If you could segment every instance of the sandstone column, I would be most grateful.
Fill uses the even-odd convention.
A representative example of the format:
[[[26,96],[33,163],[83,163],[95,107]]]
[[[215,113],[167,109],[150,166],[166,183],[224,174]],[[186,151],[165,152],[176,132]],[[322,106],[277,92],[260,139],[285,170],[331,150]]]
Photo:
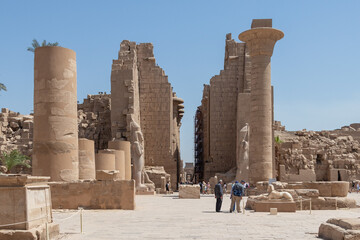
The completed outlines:
[[[119,171],[118,175],[117,176],[117,180],[125,180],[125,152],[122,150],[121,150],[107,149],[111,151],[115,154],[115,170]]]
[[[50,176],[52,181],[71,181],[79,179],[78,158],[78,141],[77,108],[76,53],[72,50],[60,47],[40,47],[35,49],[34,72],[34,127],[33,140],[34,144],[33,151],[33,175],[44,176]]]
[[[239,39],[245,42],[249,48],[252,65],[252,70],[250,106],[250,149],[249,153],[250,161],[249,167],[250,172],[249,179],[252,184],[256,183],[258,181],[268,181],[269,178],[272,178],[272,106],[271,91],[271,68],[270,61],[276,41],[280,40],[284,35],[282,31],[268,27],[255,27],[240,34]]]
[[[83,138],[80,138],[79,141],[79,179],[88,180],[95,179],[96,177],[95,164],[95,156],[94,141]]]
[[[125,152],[125,180],[131,180],[131,151],[130,142],[128,141],[119,140],[115,140],[113,141],[109,141],[108,144],[108,148],[110,149],[121,150]]]
[[[115,169],[115,154],[113,151],[107,150],[101,150],[95,155],[96,163],[96,170],[107,170],[114,171]]]

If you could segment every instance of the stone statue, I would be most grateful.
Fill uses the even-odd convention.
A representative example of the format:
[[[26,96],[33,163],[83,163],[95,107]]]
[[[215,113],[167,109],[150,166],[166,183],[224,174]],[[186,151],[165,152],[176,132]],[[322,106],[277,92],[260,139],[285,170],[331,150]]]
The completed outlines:
[[[293,198],[291,194],[287,192],[279,192],[275,190],[274,191],[274,186],[271,184],[270,183],[267,189],[268,194],[262,194],[258,196],[253,197],[254,199],[261,200],[266,200],[281,199],[285,199],[289,201],[293,201]]]
[[[137,190],[144,191],[149,190],[147,189],[153,190],[155,189],[154,184],[149,178],[144,169],[144,140],[142,132],[140,127],[138,123],[135,122],[132,115],[131,114],[130,128],[131,138],[130,136],[131,147],[131,151],[133,160],[134,168],[134,176],[136,187]]]
[[[240,131],[239,136],[239,141],[241,142],[239,152],[239,156],[237,160],[237,162],[236,179],[234,180],[240,181],[243,179],[248,179],[249,159],[249,144],[248,140],[249,136],[249,127],[247,123],[246,124]]]
[[[279,192],[275,190],[274,191],[274,186],[271,184],[270,183],[268,187],[268,191],[269,195],[268,196],[269,200],[276,199],[283,199],[283,198],[290,201],[293,201],[293,198],[291,194],[287,192]]]

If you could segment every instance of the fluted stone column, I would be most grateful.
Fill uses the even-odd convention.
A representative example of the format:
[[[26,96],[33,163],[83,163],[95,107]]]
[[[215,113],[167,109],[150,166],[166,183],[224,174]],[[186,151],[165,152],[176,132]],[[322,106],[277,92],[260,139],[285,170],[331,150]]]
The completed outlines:
[[[250,172],[249,177],[250,182],[254,184],[258,181],[268,181],[272,176],[272,140],[272,109],[271,86],[271,66],[270,61],[276,41],[280,40],[284,35],[282,31],[268,27],[258,27],[244,32],[239,35],[239,39],[247,44],[250,53],[252,68],[251,72],[252,76],[251,83],[250,112],[250,121],[249,160],[249,168]]]
[[[33,162],[33,175],[42,176],[50,176],[52,181],[73,181],[79,179],[78,158],[78,139],[77,110],[76,53],[72,50],[60,47],[40,47],[35,49],[34,70],[34,107]]]

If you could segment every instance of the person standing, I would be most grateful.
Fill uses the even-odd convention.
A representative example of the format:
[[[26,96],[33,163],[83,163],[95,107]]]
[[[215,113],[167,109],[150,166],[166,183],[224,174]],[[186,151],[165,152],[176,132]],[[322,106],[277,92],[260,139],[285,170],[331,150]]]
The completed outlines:
[[[169,187],[169,182],[166,182],[166,186],[165,184],[166,190],[167,195],[168,194],[170,190]]]
[[[222,184],[222,180],[221,180],[215,185],[214,192],[216,200],[216,212],[220,212],[222,204],[223,194]]]
[[[242,198],[244,191],[244,186],[240,183],[237,181],[236,181],[232,188],[231,195],[231,203],[230,212],[233,212],[235,203],[236,205],[236,209],[239,214],[241,212],[240,207],[240,202]],[[243,181],[244,180],[240,181],[243,182]]]

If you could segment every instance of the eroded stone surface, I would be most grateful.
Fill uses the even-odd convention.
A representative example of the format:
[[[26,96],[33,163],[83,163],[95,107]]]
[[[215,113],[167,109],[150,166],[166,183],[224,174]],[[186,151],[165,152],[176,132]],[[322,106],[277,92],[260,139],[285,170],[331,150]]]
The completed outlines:
[[[342,219],[332,218],[326,221],[326,223],[322,223],[319,228],[319,237],[324,239],[335,240],[341,240],[352,239],[350,240],[360,239],[360,219],[358,218],[348,218]]]
[[[120,181],[99,181],[77,182],[70,183],[60,182],[52,182],[48,184],[51,186],[52,203],[53,209],[78,209],[78,207],[82,207],[92,209],[116,209],[135,210],[135,189],[134,180],[122,180]]]
[[[200,199],[200,186],[198,185],[180,185],[179,192],[179,198],[199,199]]]

